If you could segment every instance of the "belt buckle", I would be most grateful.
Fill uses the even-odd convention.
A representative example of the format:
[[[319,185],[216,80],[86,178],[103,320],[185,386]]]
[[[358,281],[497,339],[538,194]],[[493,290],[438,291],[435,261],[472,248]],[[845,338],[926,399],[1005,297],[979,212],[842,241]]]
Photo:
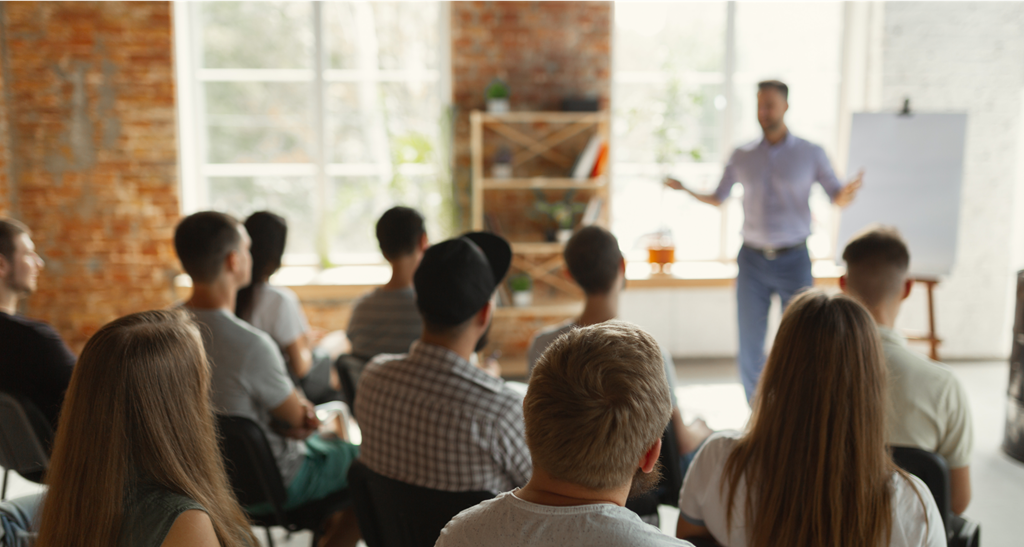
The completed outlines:
[[[768,249],[763,251],[763,253],[766,259],[770,261],[774,260],[777,256],[776,250],[772,249]]]

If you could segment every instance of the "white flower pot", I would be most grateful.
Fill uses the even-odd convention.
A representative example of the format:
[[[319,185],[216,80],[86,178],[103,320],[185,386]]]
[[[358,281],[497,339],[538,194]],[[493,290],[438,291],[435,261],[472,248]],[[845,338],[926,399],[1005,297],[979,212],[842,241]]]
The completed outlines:
[[[513,305],[516,307],[527,307],[532,305],[533,299],[533,295],[532,291],[515,291],[511,293]]]
[[[510,110],[510,103],[508,98],[494,98],[486,100],[486,108],[489,113],[499,114],[508,113]]]

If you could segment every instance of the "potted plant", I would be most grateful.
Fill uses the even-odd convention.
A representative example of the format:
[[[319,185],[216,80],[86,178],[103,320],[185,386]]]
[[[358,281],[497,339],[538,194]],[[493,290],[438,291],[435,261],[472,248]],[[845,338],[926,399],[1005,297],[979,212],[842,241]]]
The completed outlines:
[[[509,100],[510,92],[507,84],[498,78],[494,78],[485,90],[486,108],[488,112],[497,114],[510,112],[510,104]]]
[[[584,211],[586,204],[572,201],[576,190],[568,190],[561,200],[549,202],[541,191],[535,190],[537,200],[534,204],[534,211],[547,216],[555,225],[555,229],[547,231],[546,238],[550,241],[556,241],[564,244],[572,237],[576,216]]]
[[[502,146],[496,151],[491,169],[493,178],[500,179],[507,179],[512,177],[512,165],[513,155],[511,149],[506,146]]]
[[[513,305],[517,307],[527,307],[532,305],[533,298],[533,294],[532,290],[533,286],[532,278],[526,273],[520,273],[510,277],[508,282],[511,293],[512,301]]]

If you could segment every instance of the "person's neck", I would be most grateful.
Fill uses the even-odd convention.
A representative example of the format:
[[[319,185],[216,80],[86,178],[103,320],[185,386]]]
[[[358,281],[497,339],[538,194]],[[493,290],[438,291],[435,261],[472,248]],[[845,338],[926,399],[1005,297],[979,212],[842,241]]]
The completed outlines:
[[[584,309],[576,323],[580,326],[587,326],[601,323],[617,318],[618,300],[618,292],[615,288],[607,293],[596,295],[587,295]]]
[[[390,262],[392,269],[392,274],[390,280],[381,289],[388,291],[396,291],[406,289],[413,286],[413,279],[417,265],[416,255],[409,255]]]
[[[237,292],[237,287],[226,279],[222,278],[209,284],[201,283],[194,283],[191,297],[185,304],[190,308],[204,310],[224,309],[234,314]]]
[[[788,134],[788,129],[784,123],[780,123],[778,126],[764,131],[764,138],[772,145],[778,144],[780,142],[785,139]]]
[[[19,299],[19,295],[15,292],[10,290],[6,287],[0,286],[0,311],[1,311],[10,315],[16,315]]]
[[[435,334],[424,331],[421,336],[420,341],[423,343],[441,347],[451,350],[467,361],[470,361],[478,339],[471,332],[465,332],[457,337],[440,336]],[[470,331],[474,329],[466,329]]]
[[[600,504],[612,504],[624,507],[628,497],[630,485],[626,484],[620,487],[606,490],[593,490],[552,477],[549,473],[535,465],[530,479],[524,487],[513,494],[520,499],[541,505],[561,507]]]
[[[885,327],[890,329],[894,329],[896,319],[900,309],[901,304],[898,300],[897,302],[887,302],[876,306],[872,306],[868,308],[877,325]]]

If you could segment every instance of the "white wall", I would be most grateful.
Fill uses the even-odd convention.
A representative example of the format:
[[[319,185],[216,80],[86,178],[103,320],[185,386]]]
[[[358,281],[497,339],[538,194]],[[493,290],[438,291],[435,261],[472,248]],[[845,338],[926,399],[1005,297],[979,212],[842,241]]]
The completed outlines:
[[[956,268],[950,278],[940,283],[936,296],[938,334],[945,340],[940,352],[945,359],[1003,359],[1009,355],[1015,279],[1014,272],[1024,266],[1024,97],[1024,3],[887,2],[883,7],[881,109],[897,111],[906,95],[916,111],[967,111],[969,116]],[[678,358],[735,357],[737,345],[734,290],[718,289],[635,289],[624,292],[620,316],[644,326]],[[898,324],[903,329],[923,330],[926,326],[924,291],[919,289],[905,305]]]

